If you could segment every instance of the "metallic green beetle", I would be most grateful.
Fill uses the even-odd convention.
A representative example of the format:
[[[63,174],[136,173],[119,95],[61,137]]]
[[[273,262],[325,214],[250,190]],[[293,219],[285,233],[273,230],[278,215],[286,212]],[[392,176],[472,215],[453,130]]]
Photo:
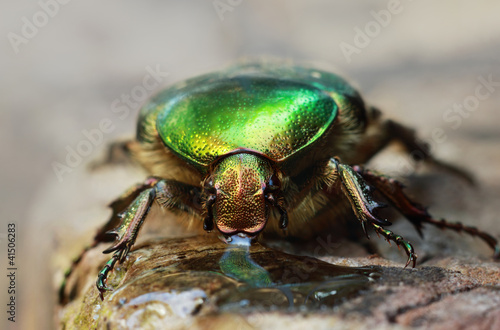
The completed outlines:
[[[413,202],[403,193],[401,184],[393,179],[367,170],[358,165],[366,162],[391,141],[400,141],[409,152],[417,153],[422,160],[446,167],[458,173],[458,169],[440,163],[431,156],[426,146],[418,143],[413,131],[391,120],[383,120],[378,110],[366,107],[358,92],[339,76],[310,68],[272,63],[251,63],[230,68],[225,71],[204,75],[175,85],[162,92],[142,108],[139,118],[137,140],[126,145],[129,151],[153,175],[143,183],[131,189],[111,204],[113,214],[109,222],[99,231],[95,241],[101,243],[109,232],[117,237],[116,242],[103,253],[116,252],[97,277],[97,286],[101,293],[108,289],[105,284],[108,273],[118,260],[123,260],[131,248],[152,204],[156,201],[165,208],[181,210],[202,222],[205,231],[218,230],[227,241],[234,235],[255,237],[262,232],[306,238],[320,232],[329,225],[353,214],[361,223],[362,228],[372,227],[377,233],[403,247],[408,256],[407,264],[415,265],[417,257],[411,244],[385,227],[391,223],[376,216],[374,210],[382,206],[372,198],[373,190],[377,190],[421,232],[424,223],[466,232],[481,238],[494,249],[498,258],[500,250],[495,238],[475,228],[433,219],[422,206]]]

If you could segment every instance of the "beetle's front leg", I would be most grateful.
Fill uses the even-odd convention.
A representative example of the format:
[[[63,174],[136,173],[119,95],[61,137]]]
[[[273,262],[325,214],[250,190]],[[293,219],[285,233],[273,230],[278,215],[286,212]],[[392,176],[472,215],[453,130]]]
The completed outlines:
[[[120,225],[106,234],[115,234],[118,240],[109,248],[102,252],[107,253],[115,252],[111,258],[100,272],[97,279],[96,284],[102,298],[105,291],[109,290],[105,284],[108,274],[113,268],[117,261],[122,262],[125,258],[135,242],[138,233],[154,201],[158,201],[160,205],[169,209],[178,209],[189,212],[196,213],[200,213],[201,208],[199,188],[177,181],[155,178],[150,178],[148,182],[150,187],[140,192],[136,198],[131,203],[126,210],[118,215],[121,220]],[[123,197],[118,200],[123,200]]]
[[[378,174],[356,165],[352,168],[363,177],[366,181],[377,189],[395,207],[412,223],[422,237],[422,224],[428,223],[443,229],[450,229],[459,232],[465,232],[470,235],[479,237],[491,247],[494,251],[494,259],[500,259],[500,246],[497,240],[492,236],[485,232],[481,231],[474,227],[464,225],[458,222],[454,223],[448,222],[443,219],[439,220],[433,218],[422,205],[414,202],[403,192],[403,185],[398,181],[383,175]]]
[[[414,251],[413,246],[401,236],[397,235],[382,226],[392,224],[386,220],[380,219],[373,214],[374,209],[386,206],[373,200],[371,196],[371,188],[361,176],[354,169],[347,165],[340,163],[338,159],[331,159],[328,165],[328,170],[336,178],[327,190],[332,189],[335,183],[340,184],[344,194],[348,199],[356,216],[360,220],[366,235],[366,225],[372,226],[377,234],[384,236],[388,242],[392,241],[396,243],[398,247],[402,245],[408,257],[406,266],[411,263],[415,268],[417,256]]]
[[[111,230],[118,226],[122,221],[119,215],[144,191],[153,187],[160,179],[156,177],[149,177],[144,182],[135,185],[126,191],[109,205],[112,210],[111,216],[107,222],[97,230],[93,240],[93,243],[85,248],[78,257],[74,259],[69,269],[65,272],[64,279],[59,291],[59,299],[61,304],[66,303],[66,298],[64,293],[66,286],[66,282],[87,251],[95,247],[102,242],[111,242],[114,236],[108,234],[110,230]]]
[[[102,252],[105,253],[116,251],[111,259],[106,264],[104,268],[99,273],[96,285],[100,292],[101,300],[103,297],[103,293],[108,289],[105,284],[108,274],[114,267],[117,261],[122,262],[127,255],[130,249],[135,242],[138,232],[146,217],[156,197],[156,186],[155,186],[140,193],[138,197],[134,200],[127,210],[120,214],[119,216],[122,220],[120,226],[113,230],[106,233],[111,234],[115,234],[118,238],[114,245]]]

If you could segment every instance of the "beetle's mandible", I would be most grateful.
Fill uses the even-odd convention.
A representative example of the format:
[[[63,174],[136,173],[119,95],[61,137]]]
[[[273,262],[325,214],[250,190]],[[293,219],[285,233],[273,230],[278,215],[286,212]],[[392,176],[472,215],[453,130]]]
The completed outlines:
[[[265,232],[301,237],[315,234],[327,222],[334,222],[350,214],[356,216],[365,232],[370,226],[377,233],[403,247],[408,257],[407,264],[415,265],[417,257],[411,244],[385,227],[391,223],[377,216],[375,210],[382,206],[372,198],[375,189],[412,223],[419,233],[425,223],[468,233],[482,239],[495,250],[495,256],[499,257],[500,251],[496,238],[475,228],[435,219],[421,206],[407,198],[399,181],[360,167],[391,142],[398,141],[410,152],[418,151],[424,160],[460,173],[459,169],[440,163],[430,155],[428,148],[417,141],[414,131],[391,120],[384,120],[379,111],[365,105],[358,92],[338,75],[310,68],[273,63],[251,63],[235,66],[223,71],[197,77],[175,85],[160,93],[142,108],[138,123],[137,140],[126,144],[131,153],[152,175],[145,182],[134,187],[111,204],[113,215],[96,237],[96,242],[103,241],[104,232],[114,234],[118,239],[104,253],[115,253],[98,276],[97,285],[102,297],[107,276],[117,261],[124,259],[131,248],[152,204],[156,201],[164,208],[182,210],[198,220],[206,231],[217,230],[226,240],[233,235],[253,237]]]

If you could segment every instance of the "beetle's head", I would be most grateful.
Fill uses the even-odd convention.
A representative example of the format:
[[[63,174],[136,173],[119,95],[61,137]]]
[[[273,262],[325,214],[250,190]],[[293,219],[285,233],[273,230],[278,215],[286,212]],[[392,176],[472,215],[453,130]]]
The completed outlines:
[[[236,234],[254,237],[264,229],[268,219],[271,206],[276,206],[284,214],[284,209],[278,204],[276,196],[279,192],[279,182],[270,161],[250,153],[237,153],[223,158],[217,163],[205,182],[205,193],[207,197],[206,208],[207,216],[203,227],[207,230],[211,230],[214,224],[226,238]]]

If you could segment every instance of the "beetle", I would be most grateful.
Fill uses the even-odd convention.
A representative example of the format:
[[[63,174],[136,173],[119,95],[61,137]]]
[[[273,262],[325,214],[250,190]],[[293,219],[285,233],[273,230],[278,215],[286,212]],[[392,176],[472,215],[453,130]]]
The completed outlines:
[[[238,64],[223,71],[204,75],[176,84],[160,93],[140,110],[136,140],[126,144],[127,149],[152,176],[130,189],[110,205],[113,211],[111,218],[98,232],[94,243],[105,241],[110,233],[116,240],[104,253],[115,252],[98,275],[97,286],[102,296],[107,289],[106,278],[116,263],[124,260],[134,243],[140,228],[154,202],[167,209],[183,211],[201,223],[206,231],[217,230],[226,242],[236,235],[255,239],[261,232],[300,237],[320,232],[327,222],[338,222],[350,212],[358,219],[366,234],[368,226],[387,240],[402,246],[408,257],[406,265],[415,267],[417,256],[412,245],[402,237],[385,228],[392,223],[377,216],[376,209],[384,206],[373,198],[374,190],[408,219],[421,235],[424,223],[460,231],[482,238],[495,252],[495,257],[500,257],[500,248],[494,237],[473,227],[435,219],[420,205],[405,195],[402,184],[396,180],[366,169],[362,165],[394,140],[402,143],[408,152],[417,153],[422,160],[442,166],[460,174],[460,169],[442,163],[432,157],[426,145],[419,143],[414,131],[392,120],[384,119],[379,110],[366,106],[360,95],[347,81],[335,74],[307,67],[276,63],[256,63]]]

